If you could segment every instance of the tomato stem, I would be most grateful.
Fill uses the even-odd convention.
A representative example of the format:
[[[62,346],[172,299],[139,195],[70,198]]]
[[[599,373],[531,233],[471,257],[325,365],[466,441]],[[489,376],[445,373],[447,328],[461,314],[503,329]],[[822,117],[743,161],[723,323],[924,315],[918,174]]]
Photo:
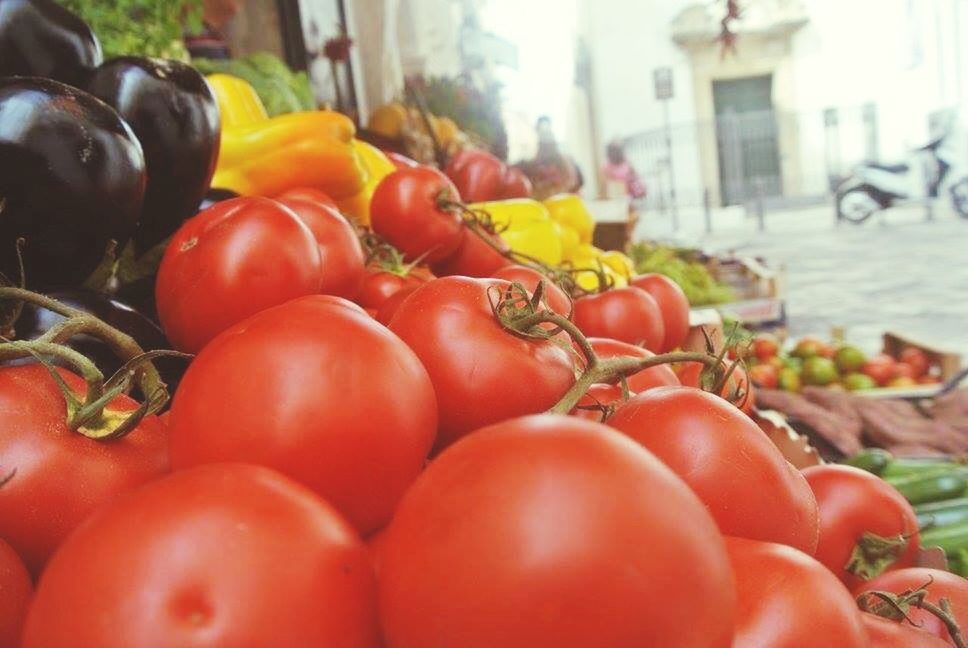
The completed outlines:
[[[845,567],[846,571],[857,576],[862,579],[869,580],[879,575],[895,562],[908,543],[909,538],[901,534],[888,538],[866,531],[857,542]]]
[[[862,610],[885,618],[897,621],[907,621],[913,625],[917,625],[908,616],[908,612],[911,607],[922,609],[937,617],[946,627],[952,643],[958,648],[966,648],[964,637],[951,608],[950,603],[946,598],[940,598],[938,606],[926,600],[928,588],[934,580],[930,577],[927,582],[919,588],[905,591],[898,594],[886,591],[875,590],[862,593],[857,598],[858,607]]]

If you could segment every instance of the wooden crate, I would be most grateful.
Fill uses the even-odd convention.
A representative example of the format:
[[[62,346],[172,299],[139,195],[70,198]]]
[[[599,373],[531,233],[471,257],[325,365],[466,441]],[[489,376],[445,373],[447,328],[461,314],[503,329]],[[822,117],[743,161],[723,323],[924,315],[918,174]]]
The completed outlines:
[[[937,367],[942,381],[948,380],[958,373],[961,368],[961,354],[945,350],[901,334],[893,332],[886,332],[883,336],[883,352],[896,358],[906,348],[911,347],[918,348],[926,354],[931,365]]]

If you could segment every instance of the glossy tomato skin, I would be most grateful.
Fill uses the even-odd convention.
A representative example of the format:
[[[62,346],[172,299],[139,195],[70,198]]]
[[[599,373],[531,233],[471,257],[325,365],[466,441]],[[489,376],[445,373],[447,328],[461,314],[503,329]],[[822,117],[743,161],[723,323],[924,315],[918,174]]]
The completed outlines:
[[[510,248],[498,235],[485,232],[479,234],[472,231],[467,231],[455,253],[445,260],[434,265],[434,271],[437,276],[459,275],[473,277],[486,277],[512,263],[502,252],[506,253]],[[482,236],[489,239],[496,249],[483,240]]]
[[[466,149],[461,151],[450,159],[445,169],[446,174],[454,184],[464,200],[471,203],[493,200],[501,197],[504,183],[505,165],[497,158],[486,151]]]
[[[820,515],[820,538],[815,557],[851,588],[862,584],[863,579],[845,569],[857,544],[865,533],[871,533],[889,539],[910,536],[894,563],[885,566],[888,570],[913,566],[916,560],[919,544],[917,517],[913,508],[895,488],[875,475],[854,467],[830,464],[805,468],[802,472],[817,499]]]
[[[900,622],[877,616],[873,614],[862,612],[861,617],[867,636],[870,648],[950,648],[951,644],[929,633],[906,622]]]
[[[339,211],[338,204],[327,194],[321,190],[310,187],[299,187],[290,189],[276,196],[275,199],[280,202],[284,202],[291,199],[307,200],[333,209]]]
[[[405,288],[414,289],[425,281],[412,274],[403,275],[387,271],[370,269],[364,277],[360,290],[355,299],[356,303],[367,309],[379,310],[388,299],[397,292]]]
[[[407,286],[394,293],[386,299],[376,312],[374,318],[379,322],[385,326],[389,326],[390,322],[405,299],[417,289],[412,286]]]
[[[682,478],[707,506],[723,534],[790,545],[809,554],[816,550],[819,532],[817,503],[806,481],[752,421],[722,399],[703,391],[685,387],[659,387],[637,395],[617,410],[608,423],[652,452]]]
[[[866,648],[868,644],[860,612],[849,592],[837,578],[813,558],[791,547],[774,543],[727,537],[726,544],[736,583],[737,607],[734,648],[823,646],[833,648]]]
[[[527,176],[521,169],[514,167],[507,167],[503,177],[500,199],[529,198],[533,195],[533,186],[530,180]]]
[[[575,300],[573,319],[578,328],[588,337],[605,337],[645,347],[650,350],[662,349],[665,334],[662,313],[655,299],[645,291],[634,287],[609,289],[602,293],[585,296]]]
[[[543,294],[548,307],[553,311],[565,317],[570,317],[572,313],[572,301],[564,291],[556,284],[536,270],[520,265],[509,265],[498,270],[490,276],[514,283],[520,283],[528,292],[533,294],[539,282],[544,282]]]
[[[297,297],[317,293],[320,284],[321,266],[318,245],[309,228],[290,210],[278,202],[265,198],[245,197],[220,202],[185,222],[171,239],[159,268],[156,289],[157,310],[166,335],[176,349],[195,354],[219,332],[255,313]]]
[[[670,365],[664,364],[647,368],[627,377],[627,383],[630,390],[635,393],[639,393],[655,387],[666,386],[679,386],[680,382]],[[627,356],[645,358],[655,356],[650,351],[634,345],[607,338],[593,338],[587,339],[598,357],[602,359]]]
[[[388,647],[460,646],[464,648],[607,647],[676,646],[730,646],[733,617],[733,587],[721,540],[711,519],[690,490],[654,457],[602,425],[570,417],[540,415],[511,420],[478,431],[459,441],[435,459],[405,496],[380,547],[380,614]]]
[[[316,295],[296,300],[253,316],[220,335],[195,358],[174,398],[169,426],[172,465],[179,469],[208,462],[240,461],[270,466],[304,484],[332,503],[364,535],[386,524],[400,496],[421,470],[434,440],[437,418],[433,387],[421,363],[405,344],[354,304],[336,297]]]
[[[494,279],[474,279],[463,277],[445,277],[424,284],[405,300],[390,323],[390,330],[410,346],[427,369],[436,392],[440,419],[437,444],[439,450],[475,429],[518,416],[546,411],[560,399],[575,381],[573,360],[570,355],[553,340],[522,337],[505,330],[495,318],[490,299],[508,287],[507,282]]]
[[[569,414],[576,417],[600,423],[606,418],[606,411],[602,407],[616,406],[622,402],[623,398],[622,388],[618,385],[602,384],[592,384],[578,404]]]
[[[140,646],[320,646],[376,648],[379,644],[375,604],[375,582],[368,552],[347,522],[328,504],[307,489],[267,468],[243,464],[218,464],[175,473],[101,509],[66,542],[40,580],[24,633],[24,648],[55,646],[97,646],[101,648]]]
[[[15,648],[19,645],[22,625],[26,617],[33,590],[31,577],[15,550],[0,538],[0,647]]]
[[[429,167],[420,167],[399,169],[384,178],[374,192],[371,203],[371,226],[375,232],[400,251],[410,260],[421,258],[430,264],[443,261],[456,251],[465,235],[465,228],[458,210],[441,208],[439,200],[461,201],[461,197],[454,185],[439,171]]]
[[[679,285],[669,278],[663,275],[655,273],[650,273],[633,277],[630,281],[630,285],[641,289],[649,293],[656,301],[660,309],[664,326],[664,334],[661,346],[652,350],[659,353],[670,351],[681,346],[689,333],[689,302]]]
[[[298,197],[283,197],[278,200],[294,212],[311,231],[317,243],[320,255],[321,276],[318,293],[353,299],[359,291],[365,274],[365,257],[359,238],[350,223],[335,209],[320,202]]]
[[[69,430],[66,423],[64,398],[53,379],[42,365],[35,364],[0,368],[0,447],[4,476],[13,467],[17,472],[0,490],[0,536],[12,545],[34,575],[38,575],[49,557],[69,533],[100,505],[166,473],[169,467],[167,437],[164,427],[155,416],[148,416],[128,435],[116,441],[99,442]],[[78,376],[64,369],[57,370],[75,393],[84,394],[84,383]],[[126,396],[118,396],[108,409],[120,411],[136,409],[137,404]]]
[[[910,590],[917,590],[926,586],[928,594],[924,599],[938,606],[941,598],[947,598],[956,621],[962,630],[968,626],[968,579],[946,571],[916,567],[888,571],[852,590],[855,597],[865,592],[879,590],[897,594]],[[939,619],[929,612],[912,607],[908,612],[909,619],[923,630],[947,641],[951,641],[947,629]]]

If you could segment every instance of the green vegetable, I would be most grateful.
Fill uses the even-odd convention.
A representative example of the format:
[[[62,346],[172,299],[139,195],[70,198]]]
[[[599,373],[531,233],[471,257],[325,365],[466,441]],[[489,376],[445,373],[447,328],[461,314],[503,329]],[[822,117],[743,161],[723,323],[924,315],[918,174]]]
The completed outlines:
[[[915,510],[920,528],[933,530],[937,528],[968,521],[968,498],[957,498],[916,506]]]
[[[632,245],[627,252],[634,262],[637,273],[658,273],[667,276],[678,284],[683,290],[692,306],[698,306],[729,302],[735,300],[736,296],[732,288],[717,282],[706,267],[696,259],[696,252],[689,250],[683,250],[651,243],[642,242]]]
[[[914,505],[959,497],[963,495],[968,487],[968,482],[963,474],[947,472],[935,473],[917,474],[895,479],[887,479],[910,503]]]
[[[893,457],[889,452],[880,448],[867,448],[845,461],[844,464],[863,469],[876,475],[881,475],[887,467],[891,464]]]
[[[306,72],[292,72],[281,59],[267,52],[257,52],[246,57],[226,60],[219,60],[200,58],[193,59],[192,63],[202,74],[224,73],[242,78],[252,85],[262,101],[269,115],[273,116],[286,113],[315,110],[317,106]]]
[[[881,476],[887,479],[893,479],[907,477],[913,475],[923,475],[929,473],[954,472],[966,472],[968,467],[948,461],[943,458],[937,460],[927,459],[897,459],[885,468]]]
[[[58,2],[85,20],[95,33],[100,41],[105,59],[123,55],[135,55],[175,59],[186,62],[190,59],[182,39],[185,30],[197,32],[202,29],[203,4],[202,0],[100,0],[58,0]]]
[[[921,545],[925,547],[940,547],[944,550],[946,554],[953,554],[961,550],[968,549],[968,522],[962,522],[960,523],[932,529],[921,534],[920,539]]]

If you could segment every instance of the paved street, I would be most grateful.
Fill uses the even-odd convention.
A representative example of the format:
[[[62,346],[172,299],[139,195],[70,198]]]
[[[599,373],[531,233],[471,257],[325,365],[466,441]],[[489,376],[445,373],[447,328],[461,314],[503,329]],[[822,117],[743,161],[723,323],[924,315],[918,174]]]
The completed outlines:
[[[925,222],[924,207],[897,208],[858,226],[850,224],[834,225],[830,206],[767,215],[765,232],[758,232],[755,219],[748,218],[740,211],[716,216],[713,235],[704,235],[702,214],[683,217],[678,236],[672,237],[669,219],[659,216],[640,225],[637,235],[649,235],[700,245],[710,250],[736,250],[744,254],[762,255],[774,265],[785,266],[785,293],[791,333],[828,335],[832,326],[845,326],[848,339],[871,351],[879,350],[881,333],[889,329],[968,356],[968,221],[959,220],[942,205],[932,222]]]

